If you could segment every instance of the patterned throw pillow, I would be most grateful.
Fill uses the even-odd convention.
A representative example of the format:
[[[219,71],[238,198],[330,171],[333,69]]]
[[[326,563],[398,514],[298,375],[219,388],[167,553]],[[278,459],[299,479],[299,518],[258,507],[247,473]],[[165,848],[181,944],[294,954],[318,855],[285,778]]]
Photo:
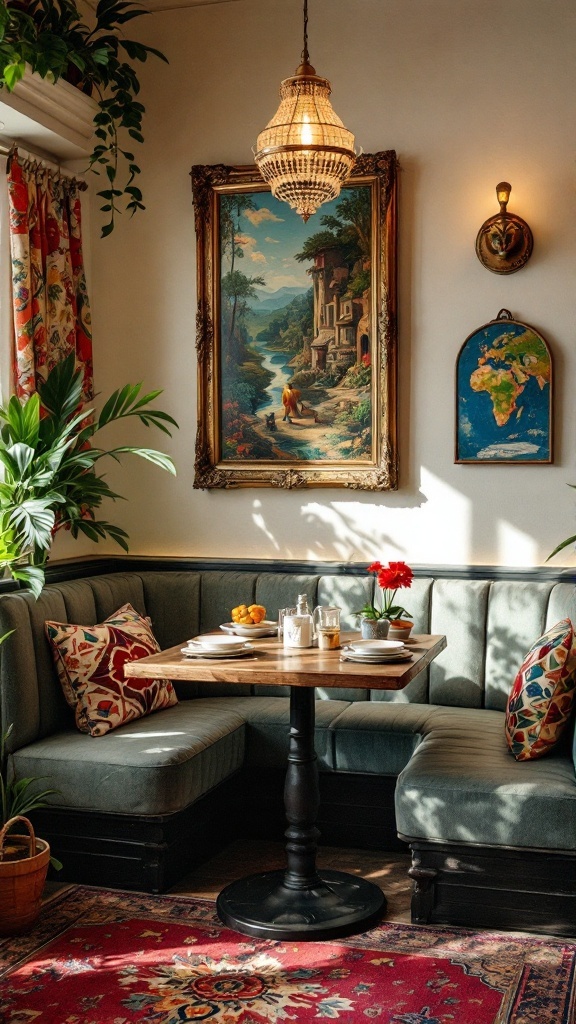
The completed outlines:
[[[515,679],[507,704],[505,729],[508,746],[517,760],[536,759],[550,752],[557,743],[570,716],[574,702],[576,682],[576,644],[573,627],[569,619],[564,619],[551,628],[534,643],[523,662]]]
[[[94,736],[101,736],[127,722],[178,703],[171,681],[143,679],[125,679],[123,667],[126,661],[137,660],[160,650],[148,620],[139,615],[130,604],[126,604],[102,623],[91,627],[46,621],[45,628],[66,700],[75,713],[76,724],[79,730]]]

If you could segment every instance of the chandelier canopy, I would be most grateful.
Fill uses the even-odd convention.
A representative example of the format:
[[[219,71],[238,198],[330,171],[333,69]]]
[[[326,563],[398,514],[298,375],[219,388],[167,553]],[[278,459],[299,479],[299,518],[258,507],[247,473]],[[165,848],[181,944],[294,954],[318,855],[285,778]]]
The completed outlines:
[[[293,76],[282,81],[280,91],[281,102],[276,113],[257,139],[255,161],[275,197],[288,203],[306,221],[324,203],[338,197],[342,185],[349,176],[355,160],[354,137],[345,127],[334,111],[329,98],[332,87],[327,79],[318,76],[309,61],[307,41],[307,0],[304,0],[304,47],[300,65]]]

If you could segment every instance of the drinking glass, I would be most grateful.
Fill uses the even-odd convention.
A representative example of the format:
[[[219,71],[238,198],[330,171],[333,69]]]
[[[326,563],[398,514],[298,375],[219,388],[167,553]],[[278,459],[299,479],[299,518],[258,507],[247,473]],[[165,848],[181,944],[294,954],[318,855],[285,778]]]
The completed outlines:
[[[327,650],[338,649],[340,645],[340,616],[341,608],[338,606],[317,606],[314,612],[314,621],[316,633],[318,640],[318,646],[320,650]]]

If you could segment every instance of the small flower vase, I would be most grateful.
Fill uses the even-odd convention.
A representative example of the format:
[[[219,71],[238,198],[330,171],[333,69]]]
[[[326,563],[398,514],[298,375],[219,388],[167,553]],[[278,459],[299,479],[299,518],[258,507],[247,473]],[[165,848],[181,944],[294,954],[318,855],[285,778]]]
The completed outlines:
[[[389,626],[389,620],[384,618],[378,619],[363,617],[361,620],[361,635],[363,639],[384,639],[388,636]]]

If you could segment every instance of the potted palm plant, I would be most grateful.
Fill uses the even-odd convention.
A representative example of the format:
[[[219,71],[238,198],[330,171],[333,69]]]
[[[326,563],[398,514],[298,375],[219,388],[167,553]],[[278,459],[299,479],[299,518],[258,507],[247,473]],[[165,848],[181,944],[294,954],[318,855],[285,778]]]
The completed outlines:
[[[128,445],[105,448],[95,443],[95,437],[105,426],[133,416],[146,426],[154,426],[170,436],[170,428],[179,426],[169,414],[151,405],[162,392],[157,390],[142,395],[142,384],[128,385],[113,392],[98,414],[82,404],[82,372],[76,369],[73,353],[53,368],[36,393],[25,402],[14,396],[0,410],[0,461],[4,470],[4,479],[0,486],[0,559],[13,577],[27,585],[38,595],[44,583],[44,570],[54,536],[61,529],[69,530],[74,538],[83,535],[94,541],[108,537],[128,551],[127,532],[99,516],[103,500],[122,497],[111,489],[99,469],[103,458],[119,460],[123,454],[134,454],[174,474],[176,470],[171,457],[155,449]]]
[[[106,186],[97,194],[104,200],[101,209],[109,216],[102,230],[102,237],[113,231],[115,215],[121,210],[122,201],[131,214],[144,208],[141,191],[136,182],[140,169],[132,152],[133,143],[143,143],[142,120],[145,109],[139,98],[140,84],[133,62],[145,62],[150,54],[167,62],[167,58],[157,49],[123,37],[123,25],[150,12],[126,0],[99,0],[95,14],[95,23],[91,26],[83,21],[75,0],[0,0],[0,85],[11,91],[24,75],[28,67],[43,78],[56,82],[61,77],[81,86],[85,91],[96,94],[99,108],[94,120],[96,142],[89,163],[90,169],[106,173]],[[122,183],[119,178],[119,165],[125,166],[126,173]]]
[[[27,815],[36,809],[46,805],[46,798],[56,791],[50,789],[38,790],[38,779],[28,778],[17,780],[11,779],[9,774],[7,745],[12,729],[11,725],[4,735],[0,735],[0,935],[15,934],[30,927],[38,916],[49,863],[58,869],[62,865],[50,856],[50,848],[47,842],[36,837],[32,824]],[[9,637],[8,632],[0,640],[0,645]]]

